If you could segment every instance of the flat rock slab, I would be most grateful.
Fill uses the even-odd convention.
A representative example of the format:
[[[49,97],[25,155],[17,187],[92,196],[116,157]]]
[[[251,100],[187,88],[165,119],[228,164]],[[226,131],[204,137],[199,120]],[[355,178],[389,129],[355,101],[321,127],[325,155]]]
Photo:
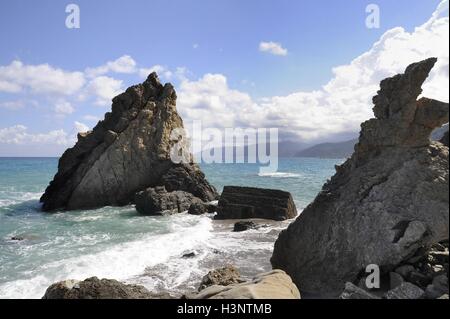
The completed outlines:
[[[256,218],[278,220],[284,220],[294,218],[297,214],[297,210],[291,194],[285,191],[268,189],[233,186],[225,186],[218,204],[216,219],[245,219]]]

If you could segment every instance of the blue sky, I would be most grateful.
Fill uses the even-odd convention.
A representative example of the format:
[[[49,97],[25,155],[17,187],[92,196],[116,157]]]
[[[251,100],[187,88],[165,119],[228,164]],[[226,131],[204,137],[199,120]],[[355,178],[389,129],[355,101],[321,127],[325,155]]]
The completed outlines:
[[[184,0],[74,1],[81,9],[81,29],[69,29],[65,28],[65,8],[69,1],[41,1],[8,0],[0,2],[0,39],[2,46],[0,53],[0,76],[13,61],[20,61],[25,67],[47,64],[52,68],[66,72],[85,72],[86,68],[94,68],[128,55],[134,62],[136,70],[159,65],[172,74],[168,79],[179,88],[186,77],[184,87],[197,89],[202,85],[220,85],[225,78],[227,88],[251,108],[253,103],[264,109],[265,98],[287,97],[298,92],[308,92],[319,90],[337,75],[332,71],[335,66],[347,65],[367,51],[387,32],[401,26],[404,33],[413,34],[415,29],[429,20],[441,1],[437,0],[357,1],[350,0],[338,1],[325,0],[305,1],[281,0],[276,1],[238,0]],[[53,130],[61,130],[72,135],[75,121],[93,127],[87,118],[100,117],[108,110],[107,106],[100,106],[81,92],[73,95],[43,94],[25,87],[18,92],[0,91],[0,130],[22,124],[30,134],[45,134]],[[115,90],[143,81],[138,72],[111,72],[99,75],[122,81]],[[380,29],[369,29],[365,26],[366,6],[376,2],[380,10]],[[287,51],[287,55],[276,55],[259,50],[260,42],[277,42]],[[19,144],[0,140],[0,155],[12,155],[8,150],[26,155]],[[300,138],[313,140],[329,140],[326,135],[300,134]],[[184,93],[186,109],[195,108],[194,101],[205,101],[205,97],[188,99]],[[69,111],[54,115],[57,103],[69,106]],[[59,153],[62,145],[53,149],[49,146],[48,153]],[[175,76],[177,68],[184,71],[182,76]],[[206,74],[217,75],[211,78],[201,80]],[[86,88],[93,77],[84,79]],[[279,126],[290,125],[280,120]],[[344,131],[342,137],[352,134]],[[237,124],[246,123],[242,118]],[[231,102],[223,101],[224,107]]]

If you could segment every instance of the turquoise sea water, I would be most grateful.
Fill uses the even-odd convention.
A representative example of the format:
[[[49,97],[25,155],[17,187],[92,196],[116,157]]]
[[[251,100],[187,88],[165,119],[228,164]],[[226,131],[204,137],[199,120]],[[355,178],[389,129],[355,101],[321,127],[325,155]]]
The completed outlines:
[[[40,212],[39,198],[57,170],[57,158],[0,158],[0,298],[40,298],[51,283],[66,279],[84,279],[91,276],[119,279],[126,282],[143,284],[152,291],[167,290],[175,294],[195,288],[202,276],[211,269],[229,263],[237,265],[245,277],[270,269],[269,259],[277,234],[290,222],[267,222],[269,227],[243,233],[231,233],[232,221],[213,222],[212,216],[192,216],[185,214],[163,217],[140,217],[132,206],[119,208],[109,207],[87,211],[79,211],[49,214]],[[334,173],[334,165],[343,160],[302,159],[280,159],[278,173],[263,175],[259,174],[258,166],[250,164],[203,164],[202,168],[210,182],[220,190],[225,185],[236,185],[283,189],[292,193],[299,211],[312,201],[325,181]],[[196,257],[188,259],[182,257],[185,252],[196,252]],[[15,236],[24,237],[23,241],[10,240]]]

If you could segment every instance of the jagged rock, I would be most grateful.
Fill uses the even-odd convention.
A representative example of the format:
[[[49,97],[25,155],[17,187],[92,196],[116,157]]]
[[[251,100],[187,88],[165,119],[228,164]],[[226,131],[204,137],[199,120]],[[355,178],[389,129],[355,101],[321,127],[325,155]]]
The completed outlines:
[[[183,129],[183,122],[176,110],[176,92],[171,84],[161,85],[156,74],[152,73],[144,83],[129,88],[123,93],[113,99],[112,112],[106,113],[104,120],[99,122],[92,131],[78,135],[78,141],[74,147],[67,150],[60,159],[57,173],[41,198],[44,212],[58,209],[67,210],[94,208],[109,205],[119,206],[131,203],[136,193],[149,187],[164,186],[169,192],[177,190],[188,192],[205,201],[214,200],[217,196],[216,190],[206,180],[204,175],[196,164],[174,164],[171,160],[171,152],[175,143],[184,143],[177,134],[171,136],[175,129]]]
[[[143,191],[137,193],[135,197],[136,209],[140,214],[147,215],[168,215],[187,211],[193,202],[201,202],[201,200],[189,193],[182,191],[177,191],[167,192],[164,186],[160,186],[153,188],[149,188]]]
[[[151,294],[145,287],[137,285],[126,285],[115,280],[105,279],[98,279],[96,276],[82,281],[72,280],[68,280],[56,283],[50,286],[46,291],[42,299],[171,299],[170,295],[166,294]]]
[[[258,227],[258,225],[252,221],[240,221],[234,224],[233,232],[241,232],[246,231],[252,229],[257,229]]]
[[[244,281],[240,277],[239,271],[233,266],[230,265],[225,267],[211,271],[205,276],[204,276],[200,285],[198,291],[202,291],[208,287],[216,285],[225,286],[241,283]]]
[[[193,202],[189,208],[188,213],[188,214],[195,215],[201,215],[215,212],[217,208],[217,205],[206,203],[199,201],[195,201],[197,202]]]
[[[299,290],[286,273],[280,270],[274,270],[270,272],[258,275],[252,280],[248,282],[237,284],[233,284],[225,286],[214,285],[204,289],[198,294],[193,297],[196,299],[299,299],[301,298]]]
[[[23,241],[25,238],[21,236],[14,236],[10,238],[12,239],[10,240],[15,241]]]
[[[447,276],[445,275],[441,275],[434,278],[432,284],[428,285],[425,291],[425,298],[430,299],[437,299],[443,295],[449,293],[449,281]]]
[[[363,123],[359,141],[351,158],[336,168],[337,172],[325,185],[317,197],[287,229],[281,233],[276,243],[271,261],[274,268],[284,269],[305,292],[338,295],[345,282],[355,282],[368,264],[377,264],[383,272],[388,272],[411,257],[422,247],[428,247],[449,237],[448,147],[439,142],[430,142],[429,136],[433,129],[449,121],[449,104],[425,98],[415,101],[422,91],[421,86],[437,60],[432,58],[409,66],[404,73],[382,81],[380,92],[373,98],[375,118]]]
[[[404,278],[408,278],[409,274],[415,271],[415,268],[411,265],[403,265],[395,269],[395,272],[399,274]]]
[[[404,279],[399,273],[395,272],[390,272],[389,274],[390,288],[391,290],[396,288],[401,285],[404,281]]]
[[[219,200],[217,211],[216,219],[242,219],[257,218],[279,220],[284,220],[294,218],[297,214],[296,206],[290,193],[286,191],[246,187],[230,186],[225,186]]]
[[[444,135],[440,141],[442,143],[448,147],[449,145],[449,131],[446,131]]]
[[[419,299],[423,298],[424,294],[424,291],[420,288],[410,283],[406,282],[394,289],[387,292],[386,297],[386,299]]]
[[[352,283],[349,282],[345,284],[345,289],[340,296],[339,299],[380,299],[380,298],[368,292],[363,289],[358,287]]]

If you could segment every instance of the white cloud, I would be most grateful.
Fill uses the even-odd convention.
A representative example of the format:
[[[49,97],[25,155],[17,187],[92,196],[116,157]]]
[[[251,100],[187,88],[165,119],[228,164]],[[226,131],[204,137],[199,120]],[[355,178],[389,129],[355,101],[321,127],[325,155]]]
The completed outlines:
[[[70,145],[73,141],[64,130],[54,130],[47,133],[42,133],[34,134],[28,133],[28,128],[23,125],[16,125],[14,126],[0,129],[0,143],[7,144],[24,145],[41,144],[64,145]]]
[[[86,91],[88,95],[92,95],[96,97],[95,105],[102,106],[107,106],[111,104],[111,99],[119,94],[123,91],[122,85],[123,87],[123,82],[120,80],[105,76],[100,76],[91,80],[87,86]]]
[[[83,119],[86,121],[93,122],[97,122],[101,120],[101,118],[97,116],[91,115],[87,115],[83,116]]]
[[[259,45],[259,51],[264,52],[266,52],[275,55],[281,56],[285,56],[288,54],[288,50],[284,48],[283,48],[281,44],[276,42],[261,42]]]
[[[75,110],[71,104],[72,103],[70,103],[66,101],[58,101],[55,106],[54,111],[55,111],[57,115],[63,116],[72,114]]]
[[[410,33],[401,28],[395,28],[386,32],[372,48],[346,65],[333,68],[333,78],[324,86],[316,91],[298,92],[285,96],[276,96],[254,101],[246,94],[229,88],[225,76],[219,74],[207,75],[197,81],[183,80],[179,92],[179,109],[185,119],[185,123],[198,118],[208,125],[217,127],[240,126],[267,127],[277,127],[287,136],[296,136],[305,141],[316,142],[357,133],[360,129],[360,124],[373,116],[371,100],[379,88],[379,83],[382,79],[403,72],[409,64],[433,56],[438,57],[438,62],[424,86],[423,95],[445,101],[449,100],[449,57],[448,48],[449,35],[448,0],[442,2],[430,20]]]
[[[143,68],[139,69],[139,73],[140,77],[145,78],[152,73],[155,72],[161,77],[167,80],[171,79],[173,74],[167,67],[160,65],[155,65],[149,68]]]
[[[194,43],[193,45],[193,49],[198,49],[199,48],[199,44],[198,43]]]
[[[88,126],[86,124],[76,121],[75,120],[74,125],[75,127],[77,132],[80,133],[86,132],[90,130]]]
[[[0,109],[14,110],[18,110],[23,108],[25,105],[24,101],[20,100],[15,100],[17,101],[10,101],[0,102]]]
[[[65,71],[61,69],[55,68],[47,64],[35,65],[26,65],[17,60],[6,66],[0,66],[0,91],[11,93],[17,93],[29,88],[33,93],[40,94],[46,94],[69,95],[73,94],[82,88],[85,83],[84,73],[80,72],[73,72]]]
[[[88,77],[95,77],[106,74],[111,72],[118,73],[122,73],[129,74],[137,72],[137,68],[136,67],[137,63],[135,61],[130,55],[125,55],[115,60],[107,62],[107,63],[98,67],[92,68],[87,68],[85,72]]]

